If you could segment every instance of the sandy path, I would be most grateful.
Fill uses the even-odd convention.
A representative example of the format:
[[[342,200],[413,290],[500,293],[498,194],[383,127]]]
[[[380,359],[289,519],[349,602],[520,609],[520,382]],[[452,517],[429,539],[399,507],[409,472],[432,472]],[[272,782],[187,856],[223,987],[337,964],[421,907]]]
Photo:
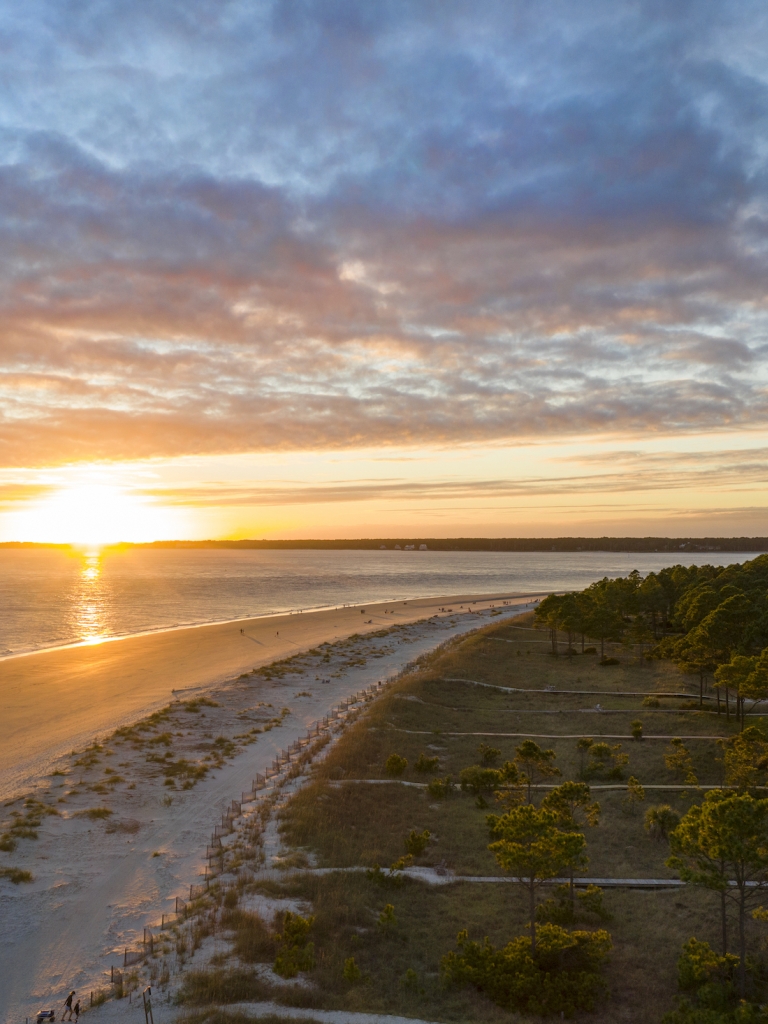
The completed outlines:
[[[250,669],[342,637],[426,618],[449,605],[457,611],[471,600],[478,608],[515,595],[479,598],[467,595],[367,605],[361,615],[361,606],[246,620],[146,634],[97,644],[55,649],[0,660],[0,719],[3,723],[3,743],[0,747],[0,800],[27,790],[36,778],[55,767],[57,759],[97,736],[129,722],[170,701],[173,692],[220,683]]]

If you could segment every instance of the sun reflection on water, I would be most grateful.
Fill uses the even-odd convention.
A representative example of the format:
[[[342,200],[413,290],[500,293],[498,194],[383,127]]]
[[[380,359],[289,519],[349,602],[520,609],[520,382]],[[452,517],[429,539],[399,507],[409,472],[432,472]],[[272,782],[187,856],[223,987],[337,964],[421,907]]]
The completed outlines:
[[[104,617],[104,597],[101,582],[101,550],[83,550],[80,576],[75,613],[77,629],[80,641],[89,644],[99,644],[106,636]]]

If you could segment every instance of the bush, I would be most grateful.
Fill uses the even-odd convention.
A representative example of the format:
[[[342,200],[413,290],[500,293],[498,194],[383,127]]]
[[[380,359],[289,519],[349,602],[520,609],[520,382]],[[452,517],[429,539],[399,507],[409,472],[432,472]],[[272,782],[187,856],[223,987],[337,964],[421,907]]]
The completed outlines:
[[[392,777],[396,777],[402,775],[408,764],[407,759],[401,756],[396,753],[392,753],[387,759],[385,763],[385,770],[386,774]]]
[[[304,918],[287,910],[284,917],[282,934],[276,936],[276,940],[280,945],[274,966],[275,972],[285,978],[292,978],[301,971],[311,970],[315,965],[314,944],[308,941],[308,933],[314,921],[314,917]]]
[[[406,862],[410,858],[401,858],[394,863],[388,871],[383,871],[378,864],[374,864],[373,868],[367,870],[366,873],[368,880],[382,887],[397,887],[403,884],[403,876],[400,872],[402,871],[403,867],[407,866]]]
[[[631,724],[631,735],[634,740],[642,740],[643,736],[643,724],[641,720],[633,720]]]
[[[692,938],[683,945],[682,953],[678,961],[678,987],[689,996],[679,1000],[676,1009],[665,1015],[662,1024],[752,1024],[764,1019],[758,1006],[737,1000],[734,979],[740,959],[733,954],[719,955],[705,942]]]
[[[618,658],[612,657],[605,657],[598,663],[602,666],[613,666],[621,664]]]
[[[588,778],[595,777],[609,779],[621,779],[623,775],[623,769],[628,763],[628,755],[621,753],[621,744],[611,745],[603,741],[592,742],[588,749],[589,760],[583,774]]]
[[[33,882],[33,875],[27,870],[11,867],[4,867],[0,869],[0,878],[6,878],[14,884],[29,883]]]
[[[419,856],[424,852],[428,845],[431,834],[429,830],[419,833],[414,828],[410,833],[405,842],[407,853],[414,857]]]
[[[652,708],[658,708],[662,705],[660,701],[656,696],[648,695],[643,699],[642,704],[643,707]]]
[[[431,774],[438,770],[439,766],[439,756],[427,757],[423,751],[414,765],[416,771],[423,774]]]
[[[492,747],[484,742],[479,745],[478,752],[480,753],[482,765],[487,767],[491,767],[495,766],[501,756],[501,750],[493,747]]]
[[[472,793],[477,797],[490,794],[501,787],[504,781],[502,773],[499,769],[475,765],[460,770],[460,784],[462,791]]]
[[[590,920],[593,916],[603,921],[611,920],[611,916],[603,904],[603,890],[594,884],[590,884],[584,889],[576,890],[575,907],[571,902],[569,884],[563,884],[556,887],[554,895],[536,908],[536,920],[562,925],[572,923],[577,919]]]
[[[110,809],[105,807],[96,807],[75,812],[74,816],[86,817],[92,820],[97,820],[104,819],[111,816],[114,812]]]
[[[428,793],[432,798],[440,800],[448,797],[453,791],[453,786],[451,776],[447,776],[443,779],[439,778],[432,779],[428,785]]]
[[[377,922],[379,927],[384,931],[388,931],[395,927],[397,923],[397,919],[394,910],[394,906],[391,904],[386,904],[379,916]]]
[[[668,804],[649,807],[646,812],[644,820],[644,827],[651,837],[660,841],[667,841],[670,834],[680,822],[680,815]]]
[[[355,961],[354,957],[350,957],[344,961],[343,975],[344,980],[351,984],[358,982],[362,976],[361,972]]]
[[[592,1010],[599,995],[605,991],[605,984],[598,971],[613,945],[607,932],[569,931],[555,924],[543,924],[538,928],[536,953],[532,955],[530,938],[526,936],[517,937],[498,950],[487,940],[482,944],[468,940],[467,932],[460,933],[457,940],[458,950],[449,952],[441,961],[441,969],[447,981],[460,985],[472,985],[505,1009],[542,1015],[560,1013],[570,1016],[578,1010]]]

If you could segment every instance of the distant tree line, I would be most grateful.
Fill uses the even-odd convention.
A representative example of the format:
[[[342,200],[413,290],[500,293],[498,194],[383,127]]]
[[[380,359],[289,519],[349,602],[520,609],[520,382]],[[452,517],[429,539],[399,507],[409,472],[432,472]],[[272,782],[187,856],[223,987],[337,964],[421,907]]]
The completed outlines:
[[[706,537],[702,538],[626,537],[490,538],[452,538],[401,537],[397,538],[323,539],[246,539],[242,540],[164,541],[136,545],[128,544],[114,545],[123,548],[127,547],[184,549],[349,550],[373,550],[385,547],[389,550],[397,546],[427,544],[428,550],[439,551],[538,552],[602,552],[653,553],[742,552],[747,553],[768,552],[768,537]],[[67,545],[40,545],[22,542],[0,543],[1,548],[62,547]]]

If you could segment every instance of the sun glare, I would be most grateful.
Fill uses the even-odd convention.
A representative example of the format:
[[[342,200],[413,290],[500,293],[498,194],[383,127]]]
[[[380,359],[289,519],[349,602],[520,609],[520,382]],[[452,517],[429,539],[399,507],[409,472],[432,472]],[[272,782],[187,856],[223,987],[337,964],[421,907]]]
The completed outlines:
[[[118,486],[100,483],[83,483],[66,486],[31,504],[17,514],[19,528],[16,532],[20,539],[43,543],[59,543],[79,545],[91,548],[119,542],[146,542],[174,535],[178,527],[171,512],[155,505],[148,499],[140,495],[128,493]]]

